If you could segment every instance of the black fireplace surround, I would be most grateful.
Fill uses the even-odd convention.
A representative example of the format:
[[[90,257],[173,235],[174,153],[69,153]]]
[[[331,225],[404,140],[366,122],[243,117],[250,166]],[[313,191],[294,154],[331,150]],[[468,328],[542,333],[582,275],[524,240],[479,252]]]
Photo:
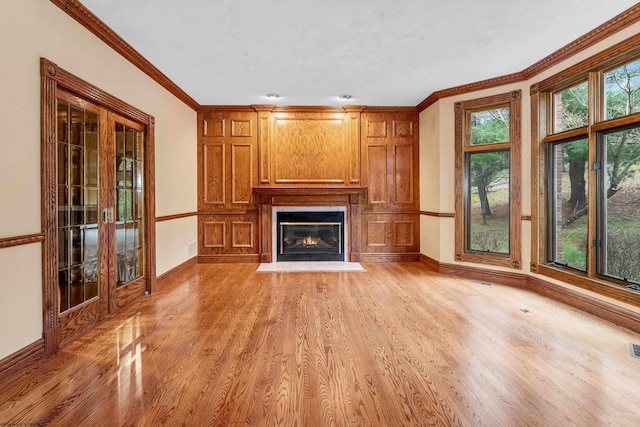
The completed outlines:
[[[314,212],[277,212],[277,261],[344,261],[344,212],[340,211]]]

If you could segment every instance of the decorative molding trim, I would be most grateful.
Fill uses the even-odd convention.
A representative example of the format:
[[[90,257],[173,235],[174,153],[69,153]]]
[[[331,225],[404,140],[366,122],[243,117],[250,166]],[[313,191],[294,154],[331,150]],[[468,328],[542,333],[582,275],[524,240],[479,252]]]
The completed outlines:
[[[445,98],[496,87],[504,86],[510,84],[517,83],[526,80],[520,72],[472,83],[471,83],[437,91],[432,94],[415,107],[420,112],[421,112],[439,100]]]
[[[529,275],[528,280],[527,288],[537,293],[579,309],[595,316],[629,329],[640,334],[640,314],[634,312],[608,302],[595,298],[583,293],[555,284],[546,281],[539,277]]]
[[[192,98],[165,75],[145,58],[95,15],[77,0],[49,0],[55,5],[88,30],[131,63],[183,102],[194,110],[198,110],[200,105]]]
[[[270,107],[269,111],[275,107],[275,105],[253,105],[249,106],[243,105],[200,105],[198,108],[198,112],[204,113],[211,112],[246,112],[253,113],[260,110],[257,108],[263,107],[267,108]]]
[[[4,238],[0,238],[0,249],[36,243],[42,243],[44,240],[44,233],[37,233],[35,234],[26,235]]]
[[[155,219],[155,223],[160,222],[172,220],[189,217],[196,216],[198,215],[198,212],[189,212],[187,213],[169,215],[157,217]]]
[[[156,278],[156,287],[155,292],[169,285],[177,280],[179,276],[183,274],[196,267],[198,263],[198,257],[194,256],[186,261],[174,267]]]
[[[519,72],[441,90],[432,93],[415,107],[364,107],[368,110],[422,111],[439,100],[448,97],[524,81],[531,78],[620,31],[640,20],[640,5],[636,5],[627,10],[532,65]],[[200,105],[172,81],[77,0],[49,0],[55,5],[167,90],[194,110],[199,111],[209,109],[227,109],[235,111],[247,109],[255,111],[265,111],[258,106],[224,106]],[[326,107],[273,107],[269,111],[326,111]],[[345,106],[346,111],[353,106]]]
[[[420,111],[416,107],[412,106],[362,106],[360,111],[365,112],[413,112],[415,113]],[[346,110],[350,107],[348,106],[342,107]]]
[[[249,209],[242,211],[226,211],[228,210],[222,211],[202,210],[197,212],[196,214],[202,216],[208,215],[211,216],[219,216],[242,215],[256,215],[260,212],[256,209]]]
[[[271,112],[277,106],[274,104],[254,104],[250,106],[253,110],[259,113],[262,112]],[[217,106],[209,106],[214,110],[218,110]]]
[[[435,272],[439,272],[440,267],[440,263],[436,260],[421,253],[420,256],[420,261],[421,263],[426,265],[429,269]]]
[[[583,51],[601,41],[626,28],[640,21],[640,4],[636,4],[630,8],[570,43],[527,68],[521,72],[527,80],[535,76],[565,60]]]
[[[57,113],[57,81],[59,70],[55,64],[41,57],[40,61],[41,81],[40,106],[41,110],[41,121],[40,125],[41,137],[40,145],[41,159],[41,227],[43,231],[42,258],[42,304],[44,349],[46,357],[51,356],[59,351],[59,313],[57,257],[58,253],[57,228],[57,185],[56,181],[57,165],[56,161],[57,149],[56,145]]]
[[[627,10],[551,54],[539,61],[519,72],[437,91],[431,94],[415,107],[421,112],[441,99],[458,95],[520,82],[528,80],[556,65],[620,31],[640,21],[640,4],[636,4]]]
[[[220,255],[198,255],[198,263],[257,263],[261,262],[259,254],[224,254]],[[269,260],[263,262],[271,262]]]
[[[455,218],[455,213],[444,213],[428,211],[419,211],[420,215],[436,217],[445,218]]]
[[[208,112],[212,111],[217,112],[223,111],[224,112],[327,112],[331,113],[350,112],[360,113],[365,112],[418,112],[417,108],[413,106],[376,106],[354,105],[345,105],[340,107],[322,106],[280,106],[273,104],[253,104],[249,106],[243,105],[200,105],[198,111],[203,112]]]
[[[45,58],[40,58],[41,77],[47,78],[84,99],[101,105],[122,115],[128,118],[151,127],[155,126],[155,119],[151,115],[147,114],[114,96],[61,68],[56,64]]]
[[[419,215],[421,211],[409,210],[371,210],[366,208],[371,206],[367,206],[360,212],[364,215]]]
[[[360,253],[359,257],[359,261],[362,262],[380,263],[387,262],[416,262],[420,261],[420,254],[411,252],[409,253]]]
[[[0,360],[0,387],[5,386],[25,373],[40,364],[45,358],[45,352],[44,339],[39,339],[33,343]]]
[[[439,272],[446,274],[456,275],[482,281],[495,282],[508,285],[525,288],[527,287],[527,276],[521,273],[497,270],[491,270],[479,267],[474,267],[460,264],[440,263],[439,266]]]
[[[442,99],[438,96],[437,91],[432,93],[420,103],[416,106],[416,109],[420,112],[424,111],[426,109],[430,106],[434,104],[440,99]]]
[[[320,113],[344,113],[345,111],[342,107],[320,106],[275,106],[271,111],[275,113],[281,112],[282,113],[300,112],[307,113],[317,112]]]
[[[551,76],[544,80],[538,82],[529,89],[532,95],[539,92],[545,92],[550,91],[565,85],[569,82],[584,78],[585,80],[589,71],[605,69],[622,61],[633,59],[638,56],[640,40],[640,34],[636,34],[577,63]]]

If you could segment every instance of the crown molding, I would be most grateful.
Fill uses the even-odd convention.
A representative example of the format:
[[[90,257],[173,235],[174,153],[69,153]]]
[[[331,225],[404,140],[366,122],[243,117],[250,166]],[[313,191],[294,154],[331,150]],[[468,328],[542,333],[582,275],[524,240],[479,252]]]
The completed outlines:
[[[503,76],[480,81],[434,92],[417,105],[417,110],[421,112],[441,99],[462,94],[488,89],[529,80],[552,67],[598,43],[618,32],[640,21],[640,2],[620,14],[539,61],[521,71]]]
[[[418,112],[421,112],[441,99],[458,95],[520,82],[528,80],[584,50],[620,31],[640,21],[640,3],[639,3],[539,61],[519,72],[454,87],[433,92],[415,107],[408,107]],[[202,106],[192,98],[145,58],[95,15],[77,0],[49,0],[55,5],[163,87],[194,110],[218,109],[220,107],[211,105]],[[328,107],[297,107],[277,107],[278,111],[283,109],[317,111]],[[401,109],[400,107],[366,107],[369,111],[378,108],[382,110]],[[235,107],[229,106],[222,106],[230,109]]]
[[[200,105],[197,111],[200,112],[219,112],[223,111],[228,112],[255,112],[256,110],[254,106],[240,105]]]
[[[192,98],[165,75],[118,35],[108,26],[77,0],[49,0],[56,6],[88,30],[118,53],[191,108],[196,111],[199,109],[200,105]]]
[[[417,108],[413,106],[363,106],[363,112],[418,112]]]

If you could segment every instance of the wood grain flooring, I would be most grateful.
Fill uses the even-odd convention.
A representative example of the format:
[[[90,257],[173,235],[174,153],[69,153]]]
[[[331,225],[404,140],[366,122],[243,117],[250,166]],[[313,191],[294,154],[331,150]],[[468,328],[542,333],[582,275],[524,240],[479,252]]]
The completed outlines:
[[[65,347],[57,356],[0,390],[0,425],[125,426],[188,425],[237,426],[640,426],[640,360],[629,355],[629,342],[640,342],[639,335],[525,290],[496,284],[491,286],[429,272],[421,263],[365,264],[366,272],[308,273],[256,273],[257,264],[201,264],[182,274],[181,279],[149,296],[142,297]]]

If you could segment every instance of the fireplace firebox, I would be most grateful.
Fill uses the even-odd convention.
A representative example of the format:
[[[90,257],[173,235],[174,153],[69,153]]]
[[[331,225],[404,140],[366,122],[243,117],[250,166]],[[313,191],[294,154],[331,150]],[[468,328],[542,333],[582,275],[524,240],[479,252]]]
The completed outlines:
[[[344,212],[337,211],[321,212],[277,212],[277,261],[344,261]]]

